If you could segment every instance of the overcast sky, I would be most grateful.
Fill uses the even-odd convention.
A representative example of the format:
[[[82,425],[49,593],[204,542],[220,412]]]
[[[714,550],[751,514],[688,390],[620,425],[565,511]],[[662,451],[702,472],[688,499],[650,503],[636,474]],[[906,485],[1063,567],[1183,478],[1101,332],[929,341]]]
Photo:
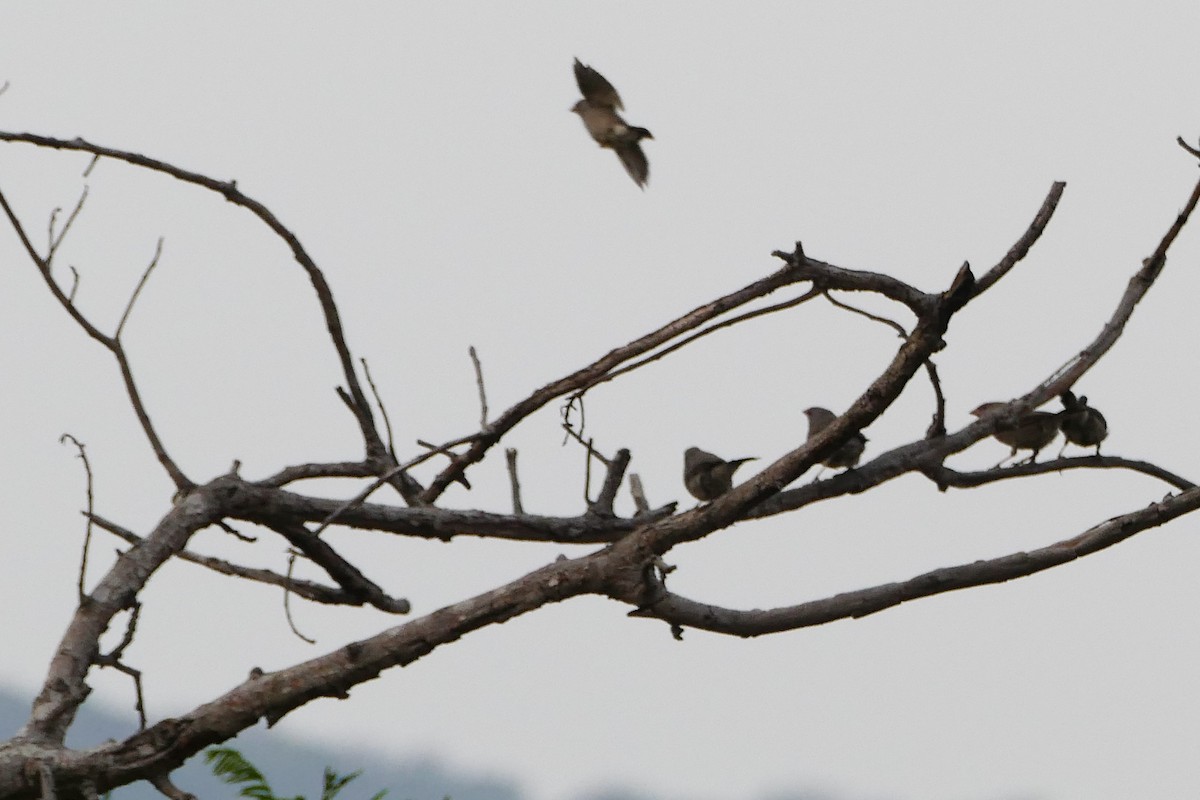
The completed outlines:
[[[1055,179],[1068,182],[1058,214],[1028,260],[956,320],[939,357],[953,429],[980,403],[1024,394],[1097,334],[1132,274],[1174,219],[1198,173],[1174,139],[1200,137],[1200,4],[1170,3],[372,3],[9,3],[0,32],[0,129],[85,138],[226,179],[266,204],[304,241],[334,287],[354,353],[369,360],[404,454],[475,429],[479,411],[467,346],[478,347],[493,411],[694,307],[777,269],[770,252],[803,240],[807,253],[840,266],[885,271],[928,291],[945,288],[964,259],[985,270],[1023,233]],[[581,598],[478,633],[353,691],[351,701],[318,700],[280,723],[290,733],[397,754],[434,753],[465,770],[515,776],[535,800],[556,800],[616,782],[665,800],[747,798],[806,787],[877,800],[1187,797],[1200,782],[1198,522],[1188,517],[1102,553],[1025,580],[928,599],[858,620],[748,642],[690,630],[684,640],[606,600]],[[340,378],[307,281],[278,239],[218,196],[107,161],[83,179],[86,157],[0,144],[0,187],[41,238],[51,209],[72,204],[86,181],[91,195],[58,265],[80,270],[79,305],[110,331],[161,235],[165,252],[125,332],[136,375],[167,447],[192,479],[209,480],[239,458],[251,479],[296,462],[357,457],[356,428],[333,391]],[[34,694],[73,607],[84,477],[61,432],[88,443],[100,514],[144,533],[168,510],[173,489],[146,447],[110,359],[57,309],[8,228],[0,231],[0,404],[5,557],[0,560],[0,680]],[[769,521],[741,525],[671,553],[673,589],[696,599],[745,608],[790,604],[1049,543],[1163,497],[1169,487],[1138,475],[1079,471],[944,495],[918,477]],[[629,447],[652,503],[691,502],[680,483],[682,450],[695,444],[724,456],[778,457],[805,437],[804,407],[845,408],[889,360],[898,342],[887,329],[817,302],[719,334],[588,395],[587,428],[603,451]],[[175,563],[150,583],[131,664],[144,670],[150,715],[178,714],[238,684],[252,667],[279,669],[396,623],[379,612],[292,605],[312,647],[289,634],[278,593]],[[1200,477],[1194,425],[1178,426],[1196,400],[1200,231],[1187,229],[1120,344],[1076,387],[1109,417],[1107,450]],[[420,614],[515,578],[555,557],[563,547],[457,540],[449,545],[338,531],[330,539]],[[641,192],[568,110],[578,97],[570,66],[576,55],[616,84],[631,122],[649,128],[650,185]],[[556,404],[516,430],[527,511],[568,515],[582,511],[582,453],[562,443]],[[933,404],[919,379],[868,431],[868,457],[922,435]],[[507,512],[509,491],[499,448],[445,504]],[[281,570],[286,546],[267,534],[251,546],[205,530],[194,549]],[[93,678],[99,701],[129,707],[128,681],[106,673]],[[950,463],[979,469],[996,463],[1006,448],[986,440]],[[98,539],[93,571],[117,545]],[[351,486],[307,487],[348,497]]]

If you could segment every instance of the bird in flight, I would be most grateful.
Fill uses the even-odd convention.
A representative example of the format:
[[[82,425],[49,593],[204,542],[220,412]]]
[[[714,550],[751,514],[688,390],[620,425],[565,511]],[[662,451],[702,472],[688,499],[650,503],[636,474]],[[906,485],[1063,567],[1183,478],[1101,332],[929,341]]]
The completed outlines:
[[[644,128],[629,125],[618,113],[623,107],[620,97],[614,87],[601,74],[591,67],[582,63],[576,58],[574,64],[574,73],[583,99],[577,101],[570,111],[579,115],[588,132],[600,146],[614,151],[635,183],[644,188],[648,180],[649,165],[639,143],[641,139],[653,139],[651,132]]]

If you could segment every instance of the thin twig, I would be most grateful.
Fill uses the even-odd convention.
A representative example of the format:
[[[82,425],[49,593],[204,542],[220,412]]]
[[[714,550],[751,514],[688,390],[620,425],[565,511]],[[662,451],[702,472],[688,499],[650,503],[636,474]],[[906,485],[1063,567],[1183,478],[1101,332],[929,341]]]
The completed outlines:
[[[365,357],[359,359],[370,389],[381,414],[384,423],[387,439],[387,449],[393,460],[397,460],[394,444],[394,440],[393,431],[388,413],[385,405],[369,371],[369,366]]]
[[[607,457],[599,451],[595,449],[593,439],[584,439],[581,434],[565,424],[563,425],[565,433],[564,439],[572,439],[576,441],[586,449],[590,457],[594,458],[607,468],[611,464],[611,459]]]
[[[130,618],[121,642],[109,653],[98,655],[94,662],[99,666],[112,668],[127,675],[132,679],[135,689],[135,706],[139,719],[139,731],[145,730],[147,724],[141,671],[125,664],[121,660],[125,651],[134,639],[142,605],[135,600],[131,608]]]
[[[80,281],[80,275],[77,269],[73,265],[69,265],[69,269],[72,275],[72,285],[70,291],[67,296],[68,303],[73,304],[75,300]]]
[[[926,433],[926,438],[932,438],[944,436],[946,432],[945,421],[945,413],[946,405],[937,368],[931,359],[927,359],[924,365],[932,386],[935,397],[935,412]]]
[[[164,240],[160,235],[157,241],[154,254],[131,295],[117,326],[114,338],[119,340],[134,305],[146,283],[151,273],[158,263],[162,253]]]
[[[51,215],[49,225],[49,235],[47,255],[45,259],[48,264],[52,262],[54,257],[70,229],[80,213],[88,196],[89,186],[84,186],[77,202],[67,219],[61,231],[56,236],[54,227],[57,216],[62,208],[55,208]]]
[[[467,349],[473,365],[478,392],[481,411],[480,414],[480,429],[485,430],[488,426],[488,406],[486,396],[484,381],[480,359],[478,357],[475,347],[472,345]]]
[[[1179,146],[1195,157],[1200,158],[1200,149],[1194,148],[1187,144],[1182,137],[1177,137],[1176,141]]]
[[[285,616],[288,624],[295,636],[309,644],[315,644],[316,640],[307,637],[300,633],[293,620],[290,607],[290,601],[291,591],[290,586],[285,586],[283,602],[285,612]],[[286,576],[290,584],[293,574],[295,562],[297,555],[297,551],[289,551]]]
[[[342,514],[362,504],[375,491],[389,482],[391,478],[421,463],[437,454],[448,453],[449,444],[432,450],[409,461],[391,468],[352,498],[346,501],[334,511],[329,514],[318,526],[313,535],[318,536],[335,521]]]
[[[236,539],[244,543],[254,543],[258,541],[257,537],[241,533],[223,520],[219,520],[215,524],[219,529],[232,536]]]
[[[121,161],[170,176],[183,182],[203,187],[221,195],[229,202],[246,209],[260,220],[286,244],[296,261],[306,273],[315,291],[353,403],[353,409],[364,439],[369,458],[383,456],[385,446],[374,427],[372,414],[353,366],[353,360],[346,341],[339,313],[330,288],[322,272],[297,238],[266,206],[241,192],[234,181],[220,181],[140,154],[97,145],[80,138],[66,140],[32,134],[0,131],[0,141],[23,142],[46,148],[89,153]]]
[[[582,444],[582,435],[586,430],[586,405],[583,393],[575,393],[569,397],[562,407],[560,414],[565,432],[562,443],[564,446],[572,435]],[[579,427],[577,433],[571,418],[577,405],[579,413]]]
[[[824,292],[814,287],[800,297],[742,314],[708,327],[677,342],[645,358],[621,368],[612,371],[580,388],[574,396],[581,396],[591,389],[660,359],[699,339],[717,331],[757,317],[791,308],[801,304]]]
[[[899,337],[903,339],[907,337],[908,333],[902,325],[890,319],[880,316],[871,313],[834,298],[828,290],[819,292],[828,302],[835,306],[867,318],[885,325],[896,331]]]
[[[195,486],[169,456],[151,421],[136,387],[128,360],[119,340],[104,334],[83,315],[53,279],[48,262],[40,256],[2,191],[0,191],[0,207],[8,218],[27,253],[42,275],[44,281],[56,300],[88,335],[111,352],[117,360],[129,400],[156,457],[168,474],[178,490],[187,490]],[[4,139],[4,134],[0,133],[0,139]]]
[[[518,451],[514,448],[509,448],[505,451],[508,473],[509,473],[513,508],[513,513],[517,515],[525,514],[524,513],[521,497],[521,490],[518,475],[517,465]]]
[[[85,470],[87,509],[86,513],[85,538],[82,548],[77,590],[79,603],[83,603],[86,598],[85,590],[87,565],[92,535],[92,518],[94,507],[93,474],[86,452],[85,446],[71,434],[65,433],[60,436],[60,443],[65,444],[68,440],[77,448],[77,456],[82,462]]]
[[[590,493],[591,463],[593,455],[599,455],[595,452],[594,445],[594,440],[590,437],[585,444],[586,449],[585,462],[585,470],[583,492],[583,499],[586,506],[591,507]]]

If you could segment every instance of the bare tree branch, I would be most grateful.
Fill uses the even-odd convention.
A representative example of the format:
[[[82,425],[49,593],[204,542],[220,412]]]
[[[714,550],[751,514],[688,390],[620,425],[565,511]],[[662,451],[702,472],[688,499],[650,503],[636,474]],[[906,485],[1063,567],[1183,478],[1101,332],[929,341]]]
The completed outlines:
[[[481,364],[474,346],[473,345],[468,348],[469,355],[472,362],[478,391],[481,411],[480,416],[480,429],[485,430],[488,426],[488,407],[484,382]]]
[[[316,644],[316,640],[306,636],[300,632],[294,621],[291,610],[290,603],[291,593],[289,587],[285,587],[283,598],[283,606],[286,620],[290,629],[295,636],[308,644]],[[287,564],[287,576],[289,583],[292,577],[296,558],[299,553],[293,552],[289,553]]]
[[[82,548],[77,586],[77,602],[82,603],[86,595],[85,590],[87,565],[92,535],[92,516],[94,508],[94,484],[93,473],[86,452],[86,448],[80,441],[70,434],[64,433],[60,438],[60,443],[64,444],[69,440],[76,448],[78,457],[84,465],[86,484],[86,517],[85,536]]]
[[[368,362],[365,358],[361,358],[360,361],[364,375],[367,381],[384,422],[387,439],[387,451],[393,460],[397,459],[394,443],[394,438],[393,431],[387,411],[386,407],[370,373]]]
[[[518,451],[514,448],[508,448],[505,453],[511,489],[513,509],[513,514],[520,515],[524,513],[521,498],[521,489],[518,476],[517,463]]]
[[[1054,213],[1065,189],[1067,183],[1059,181],[1053,184],[1049,193],[1028,229],[1010,249],[1001,261],[977,279],[973,296],[979,296],[1003,277],[1022,259],[1041,236]]]
[[[599,495],[589,508],[589,512],[603,517],[614,517],[613,505],[632,455],[628,449],[621,448],[609,462],[604,482]]]
[[[147,281],[151,273],[158,263],[162,253],[164,239],[160,236],[157,241],[154,254],[131,295],[118,324],[113,338],[119,341],[125,325],[136,301]]]
[[[363,597],[353,597],[347,592],[267,570],[236,565],[224,560],[202,555],[182,549],[177,555],[179,559],[193,563],[224,575],[284,588],[310,601],[332,605],[364,605]],[[134,545],[141,543],[143,538],[120,526],[95,514],[91,519],[101,528]]]
[[[65,222],[61,231],[56,234],[55,229],[56,218],[61,209],[57,208],[52,212],[49,223],[47,254],[45,260],[48,265],[52,264],[55,255],[82,209],[88,196],[89,188],[85,185],[76,204]]]
[[[1200,507],[1200,489],[1193,488],[1181,494],[1102,523],[1076,536],[1039,549],[937,570],[903,581],[845,593],[793,606],[768,610],[740,611],[699,603],[665,592],[650,604],[631,612],[631,616],[653,617],[676,624],[715,632],[747,637],[798,629],[846,618],[860,618],[911,600],[970,587],[1002,582],[1034,574],[1110,547],[1142,531],[1159,526]]]
[[[370,409],[355,372],[349,348],[346,342],[340,317],[329,286],[322,272],[293,233],[280,222],[264,205],[242,193],[234,181],[222,182],[143,155],[93,144],[82,139],[66,140],[32,134],[0,131],[0,141],[23,142],[46,148],[84,152],[124,162],[168,175],[181,181],[206,188],[223,196],[226,200],[251,212],[286,243],[296,261],[307,274],[314,288],[325,318],[326,327],[341,364],[344,377],[365,442],[368,458],[381,458],[385,452],[384,445],[375,428]],[[11,219],[15,219],[5,203],[5,210]]]
[[[180,491],[190,489],[195,485],[180,469],[168,454],[151,421],[138,392],[126,355],[119,339],[105,335],[82,315],[53,279],[49,262],[38,254],[3,192],[0,192],[0,205],[17,234],[30,258],[37,267],[49,289],[56,299],[89,336],[110,351],[116,359],[133,409],[150,444],[159,461]]]

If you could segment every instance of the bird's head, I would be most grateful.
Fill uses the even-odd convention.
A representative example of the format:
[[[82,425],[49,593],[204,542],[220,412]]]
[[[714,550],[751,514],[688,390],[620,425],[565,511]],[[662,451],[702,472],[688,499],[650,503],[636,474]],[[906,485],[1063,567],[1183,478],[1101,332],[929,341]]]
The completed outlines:
[[[578,100],[569,110],[570,112],[582,115],[587,106],[586,100]]]

